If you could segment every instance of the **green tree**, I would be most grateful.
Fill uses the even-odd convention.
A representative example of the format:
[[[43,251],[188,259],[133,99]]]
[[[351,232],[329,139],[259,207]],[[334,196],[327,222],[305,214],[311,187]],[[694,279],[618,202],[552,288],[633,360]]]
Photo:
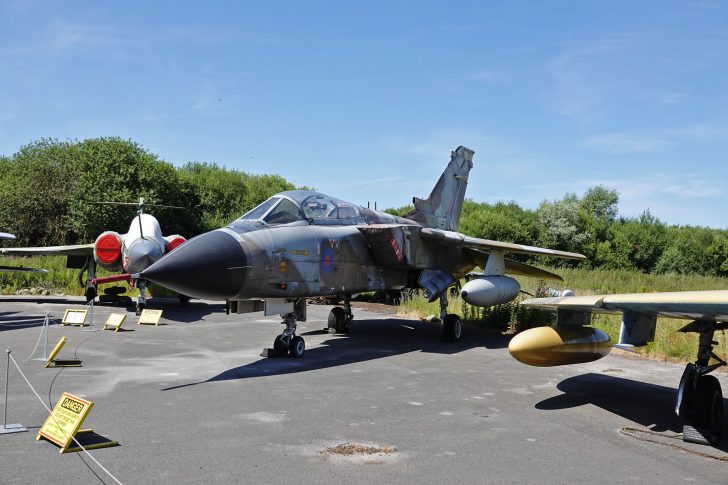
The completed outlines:
[[[24,146],[10,158],[3,161],[3,174],[0,180],[0,192],[2,199],[0,206],[0,227],[15,234],[17,238],[16,245],[50,245],[76,242],[79,237],[69,216],[69,210],[73,200],[78,179],[81,172],[78,147],[73,143],[46,139],[42,139]]]
[[[487,239],[524,244],[534,244],[537,236],[536,215],[533,211],[526,211],[514,202],[499,202],[493,205],[485,203],[477,203],[466,199],[459,225],[459,230],[471,236]]]
[[[695,227],[668,228],[670,242],[655,265],[654,272],[659,273],[668,273],[710,275],[717,273],[713,260],[707,250],[714,243],[714,237],[712,231],[708,229]]]
[[[619,224],[614,224],[610,231],[610,242],[613,254],[604,261],[604,266],[611,268],[623,268],[632,267],[644,272],[651,272],[654,268],[666,247],[666,226],[647,210],[638,219],[628,219]]]
[[[229,170],[214,163],[189,162],[179,170],[183,181],[198,198],[201,211],[201,226],[206,230],[211,230],[228,224],[271,196],[279,192],[296,188],[280,176],[274,175],[251,175],[241,171]]]
[[[553,201],[543,201],[537,211],[537,217],[539,232],[539,244],[545,247],[562,250],[577,252],[583,252],[585,246],[590,240],[590,235],[582,231],[580,218],[581,208],[580,200],[575,194],[571,193],[559,200]]]

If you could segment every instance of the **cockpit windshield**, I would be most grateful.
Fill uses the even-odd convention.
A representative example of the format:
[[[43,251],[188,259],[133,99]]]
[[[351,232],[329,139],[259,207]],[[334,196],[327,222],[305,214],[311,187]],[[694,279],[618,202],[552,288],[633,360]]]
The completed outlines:
[[[273,196],[242,216],[238,221],[254,222],[261,221],[269,225],[274,225],[285,224],[305,219],[297,205],[289,199],[285,197]]]
[[[262,203],[240,217],[240,219],[245,220],[258,220],[269,211],[269,209],[280,199],[273,197],[268,199]]]
[[[313,191],[295,190],[281,193],[270,198],[239,218],[238,221],[248,224],[253,223],[272,225],[286,224],[307,219],[312,223],[329,224],[344,224],[358,222],[361,217],[360,209],[356,205]]]
[[[287,199],[281,198],[279,203],[263,218],[264,222],[271,225],[284,224],[297,221],[302,219],[300,211],[298,207],[294,203]]]
[[[310,219],[350,219],[360,217],[358,207],[350,203],[317,192],[305,191],[291,191],[284,193],[298,202],[302,208],[306,217]]]

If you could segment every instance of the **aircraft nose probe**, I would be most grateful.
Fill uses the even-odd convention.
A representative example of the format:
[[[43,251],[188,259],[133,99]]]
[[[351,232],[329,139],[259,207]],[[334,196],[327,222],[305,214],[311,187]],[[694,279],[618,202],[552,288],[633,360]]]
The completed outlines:
[[[174,251],[169,253],[140,273],[141,277],[177,292],[195,298],[221,300],[232,298],[239,293],[245,280],[246,258],[240,242],[233,236],[223,231],[217,230],[197,236],[189,240]]]

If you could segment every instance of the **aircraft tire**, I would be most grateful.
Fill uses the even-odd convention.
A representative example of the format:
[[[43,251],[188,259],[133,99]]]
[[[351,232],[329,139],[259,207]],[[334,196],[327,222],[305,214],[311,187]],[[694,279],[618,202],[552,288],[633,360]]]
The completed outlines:
[[[723,398],[720,384],[717,377],[708,375],[699,377],[695,388],[695,392],[693,397],[692,416],[692,423],[694,427],[704,429],[710,432],[710,436],[707,437],[709,442],[714,445],[720,441],[723,422]]]
[[[290,356],[294,358],[298,358],[302,357],[305,351],[305,343],[304,339],[300,336],[296,336],[291,339],[289,351],[290,351]]]
[[[447,342],[456,342],[460,340],[462,332],[462,325],[460,320],[458,316],[454,314],[447,314],[443,322],[443,340]]]
[[[85,292],[85,298],[87,303],[92,301],[93,300],[94,300],[97,295],[97,292],[95,288],[87,288]]]
[[[274,342],[273,347],[276,353],[280,356],[287,356],[288,354],[288,348],[283,341],[283,335],[279,335],[275,338]]]
[[[142,311],[144,310],[145,306],[144,304],[138,304],[136,308],[136,314],[137,316],[141,315]]]
[[[345,313],[343,308],[339,307],[335,307],[331,309],[328,318],[328,330],[330,334],[335,334],[346,333],[347,328],[346,319]]]

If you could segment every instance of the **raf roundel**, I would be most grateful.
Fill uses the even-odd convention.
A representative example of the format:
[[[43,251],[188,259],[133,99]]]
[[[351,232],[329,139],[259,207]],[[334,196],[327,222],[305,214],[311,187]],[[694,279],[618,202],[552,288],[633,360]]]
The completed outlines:
[[[334,252],[332,248],[327,246],[323,246],[321,253],[321,260],[320,267],[322,272],[327,273],[331,272],[334,267]]]

